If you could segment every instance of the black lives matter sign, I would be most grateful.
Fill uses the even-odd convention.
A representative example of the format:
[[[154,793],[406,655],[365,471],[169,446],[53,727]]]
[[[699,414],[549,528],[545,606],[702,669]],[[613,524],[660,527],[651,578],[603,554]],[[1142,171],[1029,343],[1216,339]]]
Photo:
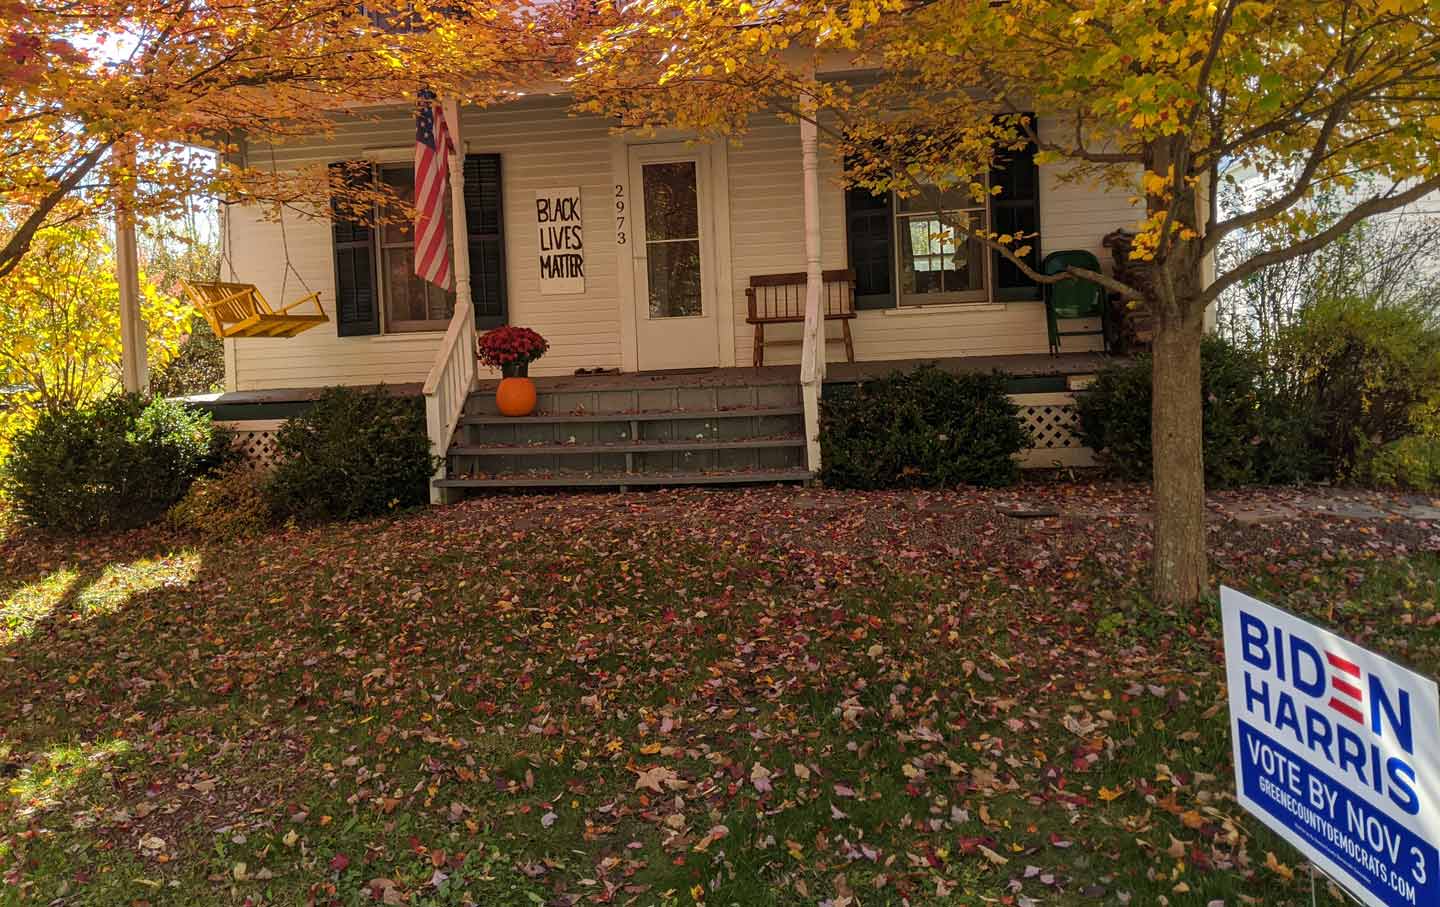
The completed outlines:
[[[576,294],[584,292],[584,252],[581,198],[579,186],[536,191],[536,209],[540,273],[539,288],[542,295]]]

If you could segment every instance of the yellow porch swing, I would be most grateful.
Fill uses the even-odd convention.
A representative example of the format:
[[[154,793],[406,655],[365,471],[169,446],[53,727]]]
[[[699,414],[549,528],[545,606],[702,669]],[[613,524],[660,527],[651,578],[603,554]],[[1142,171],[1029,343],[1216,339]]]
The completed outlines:
[[[194,306],[204,317],[217,337],[269,337],[290,338],[329,320],[320,304],[318,291],[312,291],[292,262],[286,233],[283,203],[280,204],[279,221],[285,267],[282,277],[281,298],[285,297],[289,276],[293,272],[308,295],[289,303],[278,309],[273,308],[254,284],[238,282],[231,252],[229,212],[225,216],[226,235],[225,256],[232,281],[180,281],[182,287]],[[308,305],[314,308],[313,314],[296,311]],[[272,170],[274,166],[274,152],[271,148]]]

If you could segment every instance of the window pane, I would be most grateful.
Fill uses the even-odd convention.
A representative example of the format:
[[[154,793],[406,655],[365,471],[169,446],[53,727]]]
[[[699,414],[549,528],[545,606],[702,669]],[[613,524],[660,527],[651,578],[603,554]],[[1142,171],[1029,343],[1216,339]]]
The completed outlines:
[[[911,297],[980,292],[984,290],[984,248],[978,240],[957,237],[954,230],[939,218],[932,216],[897,217],[899,238],[900,284],[902,296]],[[972,229],[979,229],[981,219],[978,213],[950,213],[952,219],[968,218]]]
[[[414,186],[413,167],[386,167],[381,170],[382,180],[387,187],[391,188],[400,199],[409,205],[414,203]],[[382,244],[413,243],[412,232],[414,227],[407,217],[403,221],[385,224],[382,229]]]
[[[702,315],[701,286],[700,246],[698,239],[648,244],[647,261],[650,317],[655,318]]]
[[[421,297],[414,286],[413,275],[413,251],[410,247],[384,250],[384,268],[387,310],[390,321],[420,320],[424,314],[416,314]]]
[[[647,240],[693,239],[699,236],[699,225],[696,168],[694,161],[648,164],[642,167],[646,236]]]
[[[414,250],[409,247],[383,249],[382,272],[384,277],[387,323],[426,321],[447,321],[453,312],[454,296],[414,275]]]
[[[922,213],[932,213],[938,210],[942,211],[971,209],[982,207],[970,195],[968,187],[952,187],[942,192],[927,184],[919,194],[898,199],[898,210],[903,213],[913,212]]]

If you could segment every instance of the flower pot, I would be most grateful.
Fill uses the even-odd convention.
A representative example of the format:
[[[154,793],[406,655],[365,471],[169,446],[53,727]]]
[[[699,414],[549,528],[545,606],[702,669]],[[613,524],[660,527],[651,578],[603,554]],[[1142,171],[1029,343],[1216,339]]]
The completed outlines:
[[[516,363],[507,363],[500,368],[503,378],[528,377],[528,362],[520,362]]]
[[[509,417],[529,416],[534,410],[538,399],[534,382],[527,377],[504,377],[500,382],[496,392],[497,407],[502,414]]]

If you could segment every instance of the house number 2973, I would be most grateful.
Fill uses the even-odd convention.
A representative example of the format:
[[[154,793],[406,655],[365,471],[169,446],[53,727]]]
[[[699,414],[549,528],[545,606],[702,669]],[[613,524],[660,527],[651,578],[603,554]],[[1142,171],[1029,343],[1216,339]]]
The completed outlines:
[[[626,190],[624,184],[615,184],[615,193],[616,243],[624,246],[627,242]]]

